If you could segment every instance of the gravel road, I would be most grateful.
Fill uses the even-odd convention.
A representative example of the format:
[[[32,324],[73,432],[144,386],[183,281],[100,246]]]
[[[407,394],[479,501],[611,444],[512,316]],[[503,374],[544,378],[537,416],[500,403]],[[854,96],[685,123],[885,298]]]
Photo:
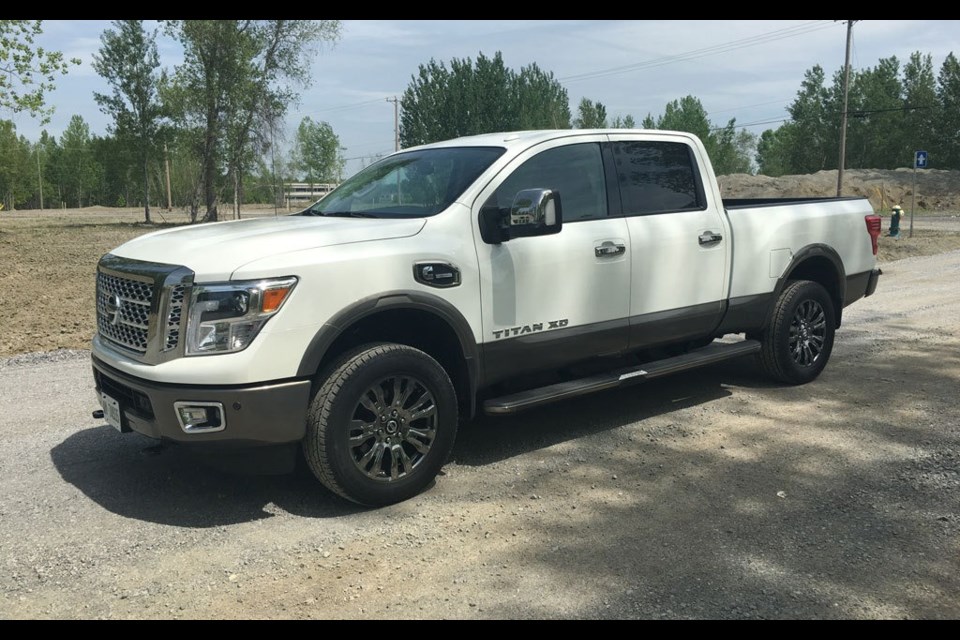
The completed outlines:
[[[176,448],[159,451],[138,434],[120,434],[90,416],[95,404],[87,351],[26,355],[0,361],[0,619],[477,619],[748,619],[958,619],[960,611],[960,250],[946,254],[887,263],[876,295],[847,308],[830,365],[817,381],[799,388],[768,384],[749,358],[500,419],[480,418],[463,426],[453,458],[433,488],[406,503],[365,511],[329,495],[314,481],[298,476],[245,476],[216,469]]]

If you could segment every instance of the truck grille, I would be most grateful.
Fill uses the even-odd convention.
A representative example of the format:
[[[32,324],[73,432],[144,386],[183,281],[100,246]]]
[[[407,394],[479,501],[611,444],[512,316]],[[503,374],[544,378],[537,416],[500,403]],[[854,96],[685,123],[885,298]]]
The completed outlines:
[[[165,336],[163,350],[168,351],[174,349],[179,345],[180,331],[183,310],[185,301],[186,287],[183,285],[176,285],[171,288],[170,298],[167,306],[167,310],[165,328]]]
[[[121,349],[130,357],[141,362],[157,364],[182,355],[183,340],[194,274],[191,270],[183,266],[121,258],[112,254],[105,254],[98,264],[96,279],[96,307],[98,334],[104,344]]]
[[[141,354],[146,352],[148,344],[150,312],[153,294],[153,284],[110,275],[100,272],[97,276],[97,322],[100,336],[122,347]]]

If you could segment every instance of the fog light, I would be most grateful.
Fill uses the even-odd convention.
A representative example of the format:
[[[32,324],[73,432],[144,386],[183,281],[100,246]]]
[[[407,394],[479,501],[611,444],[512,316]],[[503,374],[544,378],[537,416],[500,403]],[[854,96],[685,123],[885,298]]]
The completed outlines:
[[[225,427],[225,419],[222,404],[217,402],[175,402],[174,406],[182,430],[187,433],[213,432],[222,431]]]

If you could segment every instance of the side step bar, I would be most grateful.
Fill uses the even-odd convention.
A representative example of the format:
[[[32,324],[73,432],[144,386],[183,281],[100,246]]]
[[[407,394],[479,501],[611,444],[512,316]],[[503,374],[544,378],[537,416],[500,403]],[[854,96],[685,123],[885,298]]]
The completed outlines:
[[[628,385],[719,362],[760,352],[761,344],[756,340],[744,340],[736,343],[724,343],[716,342],[685,354],[650,362],[640,366],[620,369],[575,380],[563,382],[486,400],[483,405],[484,413],[492,415],[510,414],[560,400]]]

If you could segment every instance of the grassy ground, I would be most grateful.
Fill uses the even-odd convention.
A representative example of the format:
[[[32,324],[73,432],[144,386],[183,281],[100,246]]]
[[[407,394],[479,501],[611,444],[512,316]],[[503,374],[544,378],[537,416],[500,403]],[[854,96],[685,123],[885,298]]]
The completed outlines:
[[[142,210],[91,208],[82,210],[17,212],[0,212],[0,332],[0,357],[29,352],[54,350],[60,348],[88,348],[95,329],[94,293],[96,264],[101,255],[129,239],[154,230],[188,222],[185,213],[154,211],[154,218],[159,223],[147,225],[142,222]],[[904,224],[901,239],[881,237],[879,259],[886,262],[912,256],[928,255],[960,248],[960,216],[916,216],[913,238],[907,237],[908,225]],[[273,209],[249,212],[253,215],[273,214]],[[884,234],[890,221],[884,218]]]

